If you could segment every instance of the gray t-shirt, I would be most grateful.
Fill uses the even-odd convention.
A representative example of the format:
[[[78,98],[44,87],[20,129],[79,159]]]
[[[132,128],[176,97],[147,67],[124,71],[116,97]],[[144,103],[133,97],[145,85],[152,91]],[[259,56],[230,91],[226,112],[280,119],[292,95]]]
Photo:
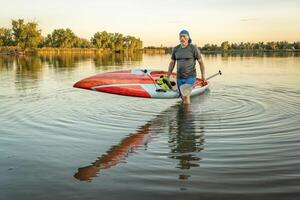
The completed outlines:
[[[171,58],[172,60],[176,60],[177,62],[177,78],[184,79],[192,77],[196,77],[196,69],[195,67],[196,63],[196,59],[202,58],[199,50],[196,45],[190,44],[188,46],[184,48],[179,45],[176,46],[173,50]]]

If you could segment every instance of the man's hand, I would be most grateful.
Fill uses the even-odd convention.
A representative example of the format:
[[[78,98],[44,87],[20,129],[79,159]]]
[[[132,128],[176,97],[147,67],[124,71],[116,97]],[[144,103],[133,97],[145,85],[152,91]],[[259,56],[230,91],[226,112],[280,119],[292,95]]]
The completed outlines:
[[[169,80],[172,73],[170,72],[168,72],[167,77]]]
[[[205,76],[203,74],[201,79],[202,81],[203,84],[206,80],[205,79]]]

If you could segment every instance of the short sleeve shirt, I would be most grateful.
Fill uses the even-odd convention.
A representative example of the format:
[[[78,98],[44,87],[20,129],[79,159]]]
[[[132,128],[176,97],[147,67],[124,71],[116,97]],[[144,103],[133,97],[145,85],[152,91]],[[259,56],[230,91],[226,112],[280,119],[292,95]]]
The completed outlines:
[[[200,51],[199,50],[196,45],[190,44],[188,46],[184,48],[180,45],[177,45],[173,50],[171,58],[172,60],[176,60],[177,62],[177,79],[184,79],[192,77],[196,77],[196,69],[195,67],[196,63],[196,59],[200,59],[201,57]]]

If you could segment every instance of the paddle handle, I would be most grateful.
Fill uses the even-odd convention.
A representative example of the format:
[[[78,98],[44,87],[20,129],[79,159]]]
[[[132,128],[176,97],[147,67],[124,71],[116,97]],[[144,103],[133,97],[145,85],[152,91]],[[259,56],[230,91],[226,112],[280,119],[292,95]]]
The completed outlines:
[[[218,75],[222,75],[222,73],[220,69],[218,72],[212,75],[205,79],[205,81],[206,81]]]

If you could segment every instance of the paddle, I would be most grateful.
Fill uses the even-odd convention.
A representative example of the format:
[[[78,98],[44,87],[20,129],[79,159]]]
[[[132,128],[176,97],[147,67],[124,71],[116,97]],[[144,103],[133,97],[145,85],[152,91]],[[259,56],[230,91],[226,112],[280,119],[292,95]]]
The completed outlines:
[[[220,69],[219,72],[212,75],[208,77],[205,81],[206,81],[218,75],[222,75],[222,73]]]
[[[184,85],[180,86],[180,91],[181,97],[191,93],[192,89],[192,87],[188,84],[182,84]],[[210,76],[206,79],[204,80],[206,81],[218,75],[222,75],[222,73],[220,69],[218,72]]]

